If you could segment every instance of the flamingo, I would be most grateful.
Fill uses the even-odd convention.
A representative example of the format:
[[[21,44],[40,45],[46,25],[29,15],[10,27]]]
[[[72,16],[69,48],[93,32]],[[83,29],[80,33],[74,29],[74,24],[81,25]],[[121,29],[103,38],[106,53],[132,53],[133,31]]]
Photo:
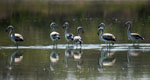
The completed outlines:
[[[65,32],[65,38],[67,42],[72,42],[73,40],[74,35],[72,33],[68,33],[69,24],[70,23],[66,22],[63,24],[63,28],[66,27]],[[68,45],[69,45],[69,44],[68,43]]]
[[[14,27],[11,25],[7,27],[6,32],[9,30],[9,37],[16,45],[18,50],[18,45],[19,43],[24,41],[24,39],[22,35],[17,33],[14,33]]]
[[[132,21],[128,21],[124,24],[128,27],[127,34],[128,32],[128,38],[131,40],[136,42],[144,40],[144,39],[140,34],[136,33],[132,33],[130,32],[132,24]]]
[[[50,37],[53,42],[58,42],[56,41],[60,40],[60,34],[59,33],[55,31],[54,27],[58,25],[54,22],[53,21],[50,25],[50,26],[52,30],[51,34],[50,32]],[[57,49],[57,43],[55,43],[56,47]],[[54,46],[53,45],[53,47],[54,47]]]
[[[74,36],[74,42],[77,44],[75,45],[80,44],[80,49],[81,47],[83,42],[81,36],[80,37],[80,32],[81,30],[83,34],[84,32],[84,31],[82,27],[80,25],[77,29],[78,36]],[[77,47],[76,46],[76,48],[77,48]]]

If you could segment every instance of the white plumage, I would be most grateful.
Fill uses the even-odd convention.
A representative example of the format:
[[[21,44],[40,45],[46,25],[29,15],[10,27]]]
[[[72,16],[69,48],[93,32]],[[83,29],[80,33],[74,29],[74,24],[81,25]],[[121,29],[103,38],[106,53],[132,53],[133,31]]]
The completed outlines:
[[[69,42],[73,41],[74,35],[71,33],[66,33],[65,36],[65,40],[66,38],[67,42]]]
[[[74,40],[76,43],[80,43],[81,42],[82,44],[82,40],[81,36],[76,36],[75,35]]]
[[[14,33],[15,37],[17,37],[23,40],[24,39],[22,35],[18,33]],[[12,33],[11,36],[12,37],[13,37]]]
[[[54,31],[50,33],[50,37],[52,41],[56,41],[60,39],[60,34],[58,32]]]
[[[113,34],[109,33],[105,33],[102,35],[112,36],[114,39],[115,37]]]

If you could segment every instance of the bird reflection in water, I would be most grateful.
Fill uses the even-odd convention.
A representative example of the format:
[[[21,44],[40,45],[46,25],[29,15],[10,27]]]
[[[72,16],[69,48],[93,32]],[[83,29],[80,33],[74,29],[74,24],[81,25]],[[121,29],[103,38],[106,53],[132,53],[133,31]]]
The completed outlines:
[[[139,56],[140,52],[141,51],[135,51],[140,48],[136,46],[133,46],[129,48],[127,54],[127,67],[130,67],[131,59],[131,57],[135,57]]]
[[[9,60],[9,64],[8,69],[11,70],[12,70],[14,64],[21,62],[23,59],[23,55],[21,51],[17,49],[18,50],[14,50],[16,51],[10,55]]]
[[[81,48],[79,50],[75,49],[73,55],[74,60],[77,61],[77,68],[80,69],[82,68],[82,63],[83,65],[82,58],[81,60],[83,52]]]
[[[69,58],[73,57],[74,52],[73,48],[67,47],[66,46],[65,53],[65,67],[68,67],[68,58],[71,57]]]
[[[111,57],[109,53],[113,54],[115,53],[111,53],[107,48],[108,47],[103,47],[101,50],[101,54],[100,52],[101,56],[99,58],[99,62],[98,60],[99,64],[98,71],[104,70],[103,69],[103,67],[106,66],[113,66],[116,61],[116,60],[115,56],[114,58],[112,54]]]
[[[52,51],[50,54],[50,62],[51,60],[50,67],[51,71],[54,71],[56,69],[54,65],[55,65],[55,62],[56,64],[59,60],[59,53],[55,51]]]

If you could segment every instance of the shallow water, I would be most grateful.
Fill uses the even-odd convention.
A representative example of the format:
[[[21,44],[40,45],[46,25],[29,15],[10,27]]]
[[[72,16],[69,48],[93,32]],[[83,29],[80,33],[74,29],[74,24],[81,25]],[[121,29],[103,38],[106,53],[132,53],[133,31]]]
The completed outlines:
[[[118,44],[110,45],[110,49],[114,51],[127,51],[129,49],[141,51],[143,50],[144,51],[149,51],[150,49],[150,44],[146,43],[140,43],[136,44]],[[68,48],[75,49],[81,49],[79,48],[86,49],[93,49],[100,50],[104,47],[108,47],[108,45],[106,44],[82,44],[82,46],[77,45],[73,44],[67,45],[69,44],[57,44],[57,49],[64,49]],[[19,46],[19,49],[55,49],[54,45],[49,45],[47,46]],[[17,47],[15,46],[0,46],[0,49],[17,49]]]
[[[140,50],[139,51],[137,47],[131,47],[128,49],[122,51],[119,48],[115,50],[111,49],[108,51],[106,47],[102,47],[101,50],[95,49],[74,49],[70,48],[62,49],[35,49],[37,48],[29,49],[24,49],[22,48],[18,50],[14,49],[0,49],[0,79],[3,80],[16,80],[16,79],[20,80],[24,79],[33,80],[41,79],[48,80],[75,80],[79,79],[84,80],[97,80],[101,79],[110,80],[127,80],[125,79],[131,80],[135,80],[139,79],[140,80],[142,79],[146,80],[150,79],[150,71],[149,66],[150,68],[149,58],[150,54],[149,53],[150,51]],[[111,65],[108,64],[108,66],[105,65],[104,64],[102,68],[100,64],[104,62],[105,64],[105,60],[102,59],[105,57],[113,57],[115,60],[113,64]],[[54,58],[50,56],[55,56],[53,55],[58,54],[59,58],[58,60],[54,60]],[[80,53],[78,55],[80,54],[81,58],[79,59],[75,57],[76,53]],[[68,51],[73,52],[69,54],[68,55]]]

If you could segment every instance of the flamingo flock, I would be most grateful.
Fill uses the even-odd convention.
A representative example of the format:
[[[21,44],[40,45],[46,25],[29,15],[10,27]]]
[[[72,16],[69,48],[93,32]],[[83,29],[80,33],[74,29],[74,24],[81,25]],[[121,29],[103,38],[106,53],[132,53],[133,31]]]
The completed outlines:
[[[76,45],[76,47],[77,49],[79,44],[81,49],[82,47],[83,40],[81,34],[83,34],[85,32],[82,26],[77,27],[77,34],[75,37],[72,32],[71,34],[69,31],[69,22],[65,22],[62,26],[64,29],[65,27],[65,33],[64,31],[66,41],[67,41],[69,47],[69,43],[74,42]],[[101,41],[105,42],[108,46],[109,48],[110,46],[110,44],[115,44],[113,43],[117,41],[117,40],[115,36],[113,34],[109,33],[105,33],[105,29],[106,25],[104,23],[100,23],[98,26],[97,33],[100,41]],[[6,31],[9,31],[9,36],[10,40],[16,44],[18,50],[18,45],[19,43],[24,41],[24,39],[22,35],[17,33],[15,33],[14,29],[15,28],[11,25],[7,27]],[[51,22],[50,27],[52,32],[50,34],[50,39],[52,40],[53,44],[53,48],[57,48],[57,42],[61,39],[60,37],[60,33],[55,30],[55,28],[59,27],[57,26],[59,25],[54,22]],[[127,30],[128,38],[132,41],[136,42],[144,40],[144,39],[140,34],[136,33],[131,33],[132,21],[127,21],[125,24],[125,25],[128,29]]]

